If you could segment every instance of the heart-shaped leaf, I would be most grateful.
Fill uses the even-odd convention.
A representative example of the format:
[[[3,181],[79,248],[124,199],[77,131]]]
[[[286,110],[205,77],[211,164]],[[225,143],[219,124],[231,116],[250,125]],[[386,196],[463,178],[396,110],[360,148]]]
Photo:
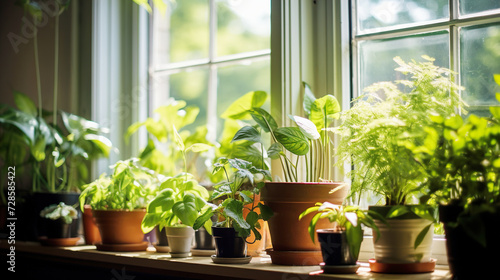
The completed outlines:
[[[308,153],[309,149],[309,142],[299,128],[295,127],[280,127],[274,131],[275,136],[277,141],[286,149],[292,153],[296,155],[304,155]]]

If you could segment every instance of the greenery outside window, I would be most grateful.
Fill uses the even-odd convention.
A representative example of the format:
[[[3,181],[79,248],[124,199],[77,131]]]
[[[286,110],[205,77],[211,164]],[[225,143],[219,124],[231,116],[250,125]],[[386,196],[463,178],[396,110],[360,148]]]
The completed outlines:
[[[412,59],[419,60],[421,55],[427,55],[436,58],[435,64],[459,72],[458,83],[466,88],[461,93],[464,100],[470,105],[468,112],[480,115],[489,115],[489,106],[498,106],[494,96],[499,89],[493,79],[493,74],[500,73],[500,66],[497,62],[500,58],[500,2],[488,0],[438,0],[434,1],[416,0],[403,1],[381,0],[352,0],[351,4],[352,8],[352,36],[353,40],[354,96],[358,95],[364,87],[380,81],[391,81],[398,78],[393,70],[396,66],[392,58],[399,55],[405,61]]]
[[[218,117],[232,102],[249,91],[258,90],[270,91],[270,0],[184,0],[182,1],[166,1],[168,5],[166,14],[154,13],[151,18],[150,93],[149,111],[151,116],[157,107],[166,104],[169,98],[185,100],[188,104],[197,106],[201,109],[197,119],[191,126],[207,125],[209,140],[216,140],[221,133],[224,121]]]

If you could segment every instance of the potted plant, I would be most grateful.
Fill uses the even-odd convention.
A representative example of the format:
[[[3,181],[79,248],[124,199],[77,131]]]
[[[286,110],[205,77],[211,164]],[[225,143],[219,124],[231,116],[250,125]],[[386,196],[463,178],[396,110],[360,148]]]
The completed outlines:
[[[276,214],[269,222],[269,227],[273,244],[273,248],[267,251],[271,256],[273,263],[288,265],[314,265],[321,262],[321,253],[319,244],[315,244],[310,240],[307,229],[309,223],[308,219],[297,220],[299,215],[318,201],[325,200],[334,204],[341,204],[347,193],[344,183],[332,181],[333,175],[331,170],[333,158],[333,145],[330,133],[327,129],[340,112],[340,105],[333,95],[327,95],[317,99],[313,95],[308,85],[304,83],[305,92],[304,101],[304,110],[308,118],[296,116],[290,116],[295,126],[289,127],[279,127],[277,122],[267,111],[260,107],[267,96],[266,92],[252,92],[245,95],[228,108],[223,117],[242,120],[250,118],[254,120],[256,124],[242,127],[233,137],[233,141],[241,142],[238,148],[240,154],[248,154],[244,159],[249,158],[254,161],[259,158],[262,163],[261,168],[265,169],[264,158],[266,154],[270,158],[280,162],[282,169],[284,182],[267,182],[262,190],[261,198]],[[272,143],[267,150],[263,149],[266,141],[260,134],[269,133]],[[321,221],[317,227],[324,228],[328,226],[327,221]]]
[[[206,213],[198,218],[195,224],[195,228],[208,224],[212,224],[210,218],[213,212],[219,216],[218,222],[212,228],[212,233],[215,239],[216,250],[216,254],[212,256],[212,260],[216,263],[237,263],[244,264],[250,262],[251,256],[247,255],[246,244],[253,243],[262,238],[259,220],[268,220],[273,214],[271,209],[260,202],[256,204],[253,199],[260,191],[264,184],[264,180],[270,179],[269,172],[255,167],[249,162],[239,159],[230,159],[223,157],[218,159],[214,166],[214,173],[223,171],[226,180],[215,185],[211,200],[220,200],[219,204],[213,207],[213,211]],[[244,207],[248,212],[245,218],[243,212]],[[227,172],[232,170],[234,170],[230,178]],[[252,234],[253,232],[253,240],[248,240]],[[228,170],[227,166],[232,167]]]
[[[185,257],[189,256],[194,232],[193,226],[196,219],[201,215],[211,211],[210,207],[206,201],[209,195],[207,190],[196,181],[193,175],[184,172],[167,179],[162,183],[156,196],[152,199],[148,205],[146,214],[141,224],[142,229],[145,233],[150,231],[158,225],[160,232],[164,227],[170,248],[166,249],[164,243],[156,247],[158,251],[169,250],[172,257]],[[186,156],[190,151],[197,153],[209,150],[211,146],[204,143],[195,143],[187,147],[183,139],[177,131],[175,125],[172,125],[173,140],[184,164],[184,169],[187,170],[188,166]]]
[[[47,233],[46,238],[41,241],[48,245],[65,246],[75,245],[79,238],[72,235],[70,225],[77,219],[79,214],[77,210],[72,206],[67,205],[62,202],[58,203],[60,204],[55,204],[48,206],[41,211],[40,214],[41,217],[47,220]]]
[[[79,198],[81,207],[87,204],[91,206],[94,219],[99,230],[102,240],[102,244],[96,244],[98,250],[113,251],[139,251],[144,250],[148,247],[148,242],[143,242],[144,235],[141,229],[141,222],[146,213],[145,207],[150,199],[154,189],[158,186],[159,182],[153,171],[138,165],[136,159],[130,159],[125,161],[118,161],[113,167],[113,174],[110,176],[101,175],[101,177],[93,182],[84,186]]]
[[[394,60],[399,66],[396,70],[410,79],[393,82],[381,82],[368,87],[364,90],[365,94],[357,98],[351,108],[342,113],[342,124],[333,130],[341,136],[337,152],[340,163],[350,162],[354,167],[350,174],[352,178],[351,197],[359,200],[362,194],[368,193],[380,199],[377,205],[370,206],[370,210],[377,212],[386,218],[386,223],[375,220],[381,236],[376,235],[374,239],[375,262],[372,266],[372,271],[378,271],[377,263],[390,264],[415,263],[405,272],[418,271],[422,266],[434,270],[430,256],[433,230],[433,224],[436,220],[436,212],[433,206],[425,203],[418,204],[418,198],[425,189],[424,182],[426,175],[422,167],[414,159],[410,146],[425,142],[425,138],[421,136],[425,126],[433,127],[432,116],[437,115],[445,117],[453,114],[456,108],[463,109],[464,104],[459,95],[458,86],[449,79],[454,74],[450,70],[435,66],[431,57],[423,56],[426,61],[406,63],[397,56]],[[399,267],[398,266],[384,267],[382,271],[386,268]]]
[[[424,168],[428,177],[425,183],[428,188],[428,192],[421,200],[432,200],[439,203],[439,217],[444,226],[449,266],[451,272],[456,279],[470,279],[474,277],[485,278],[491,277],[500,259],[497,253],[500,248],[500,241],[498,237],[500,233],[500,185],[498,179],[500,172],[500,110],[496,107],[490,107],[494,118],[479,117],[471,114],[465,122],[459,115],[453,115],[447,118],[437,116],[433,118],[435,125],[427,128],[425,133],[426,141],[421,145],[413,147],[416,159]],[[500,82],[500,76],[496,76],[496,80]],[[497,93],[497,99],[500,100],[500,94]]]
[[[160,187],[160,191],[149,203],[147,207],[147,212],[141,223],[142,230],[146,233],[158,226],[160,230],[166,229],[166,235],[170,246],[169,250],[172,257],[187,257],[189,255],[194,234],[193,226],[197,218],[206,212],[211,212],[211,207],[207,205],[208,193],[206,189],[197,182],[191,174],[181,173],[174,177],[169,178],[162,183]],[[161,251],[165,249],[160,245],[156,250]]]
[[[311,213],[317,212],[311,220],[308,230],[312,241],[314,242],[316,233],[320,242],[323,259],[322,267],[325,273],[355,273],[358,267],[357,262],[363,237],[363,233],[362,224],[378,232],[378,228],[370,215],[379,215],[375,212],[362,210],[357,206],[345,206],[335,205],[328,202],[319,203],[303,212],[299,217],[299,220]],[[333,228],[327,229],[320,229],[315,232],[316,224],[321,219],[327,219],[333,226]],[[379,216],[382,220],[385,218]]]

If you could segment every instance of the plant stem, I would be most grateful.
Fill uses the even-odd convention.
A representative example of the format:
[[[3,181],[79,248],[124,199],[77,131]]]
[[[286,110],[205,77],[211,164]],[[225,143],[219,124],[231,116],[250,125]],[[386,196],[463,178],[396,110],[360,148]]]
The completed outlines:
[[[38,112],[40,119],[42,116],[42,102],[41,85],[40,72],[39,65],[38,48],[37,31],[38,33],[37,26],[37,21],[35,17],[33,17],[34,25],[34,53],[35,63],[36,79],[37,83],[38,103]]]
[[[55,128],[57,125],[57,117],[58,85],[58,66],[59,34],[59,16],[58,14],[55,18],[55,30],[54,59],[54,94],[53,99],[54,97],[53,104],[53,124]]]

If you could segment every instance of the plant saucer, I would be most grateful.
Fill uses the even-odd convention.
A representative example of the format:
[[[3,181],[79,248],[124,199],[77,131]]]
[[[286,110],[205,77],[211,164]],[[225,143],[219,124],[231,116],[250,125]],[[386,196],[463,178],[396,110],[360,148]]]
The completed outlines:
[[[170,252],[170,248],[169,246],[165,246],[159,245],[156,243],[154,244],[153,245],[158,253],[168,253]]]
[[[351,265],[326,265],[323,263],[321,263],[320,266],[323,271],[323,273],[328,274],[355,274],[360,266],[359,264]]]
[[[217,257],[216,255],[212,255],[211,258],[214,263],[221,264],[249,264],[252,258],[251,256],[240,257],[236,258],[231,258]]]

